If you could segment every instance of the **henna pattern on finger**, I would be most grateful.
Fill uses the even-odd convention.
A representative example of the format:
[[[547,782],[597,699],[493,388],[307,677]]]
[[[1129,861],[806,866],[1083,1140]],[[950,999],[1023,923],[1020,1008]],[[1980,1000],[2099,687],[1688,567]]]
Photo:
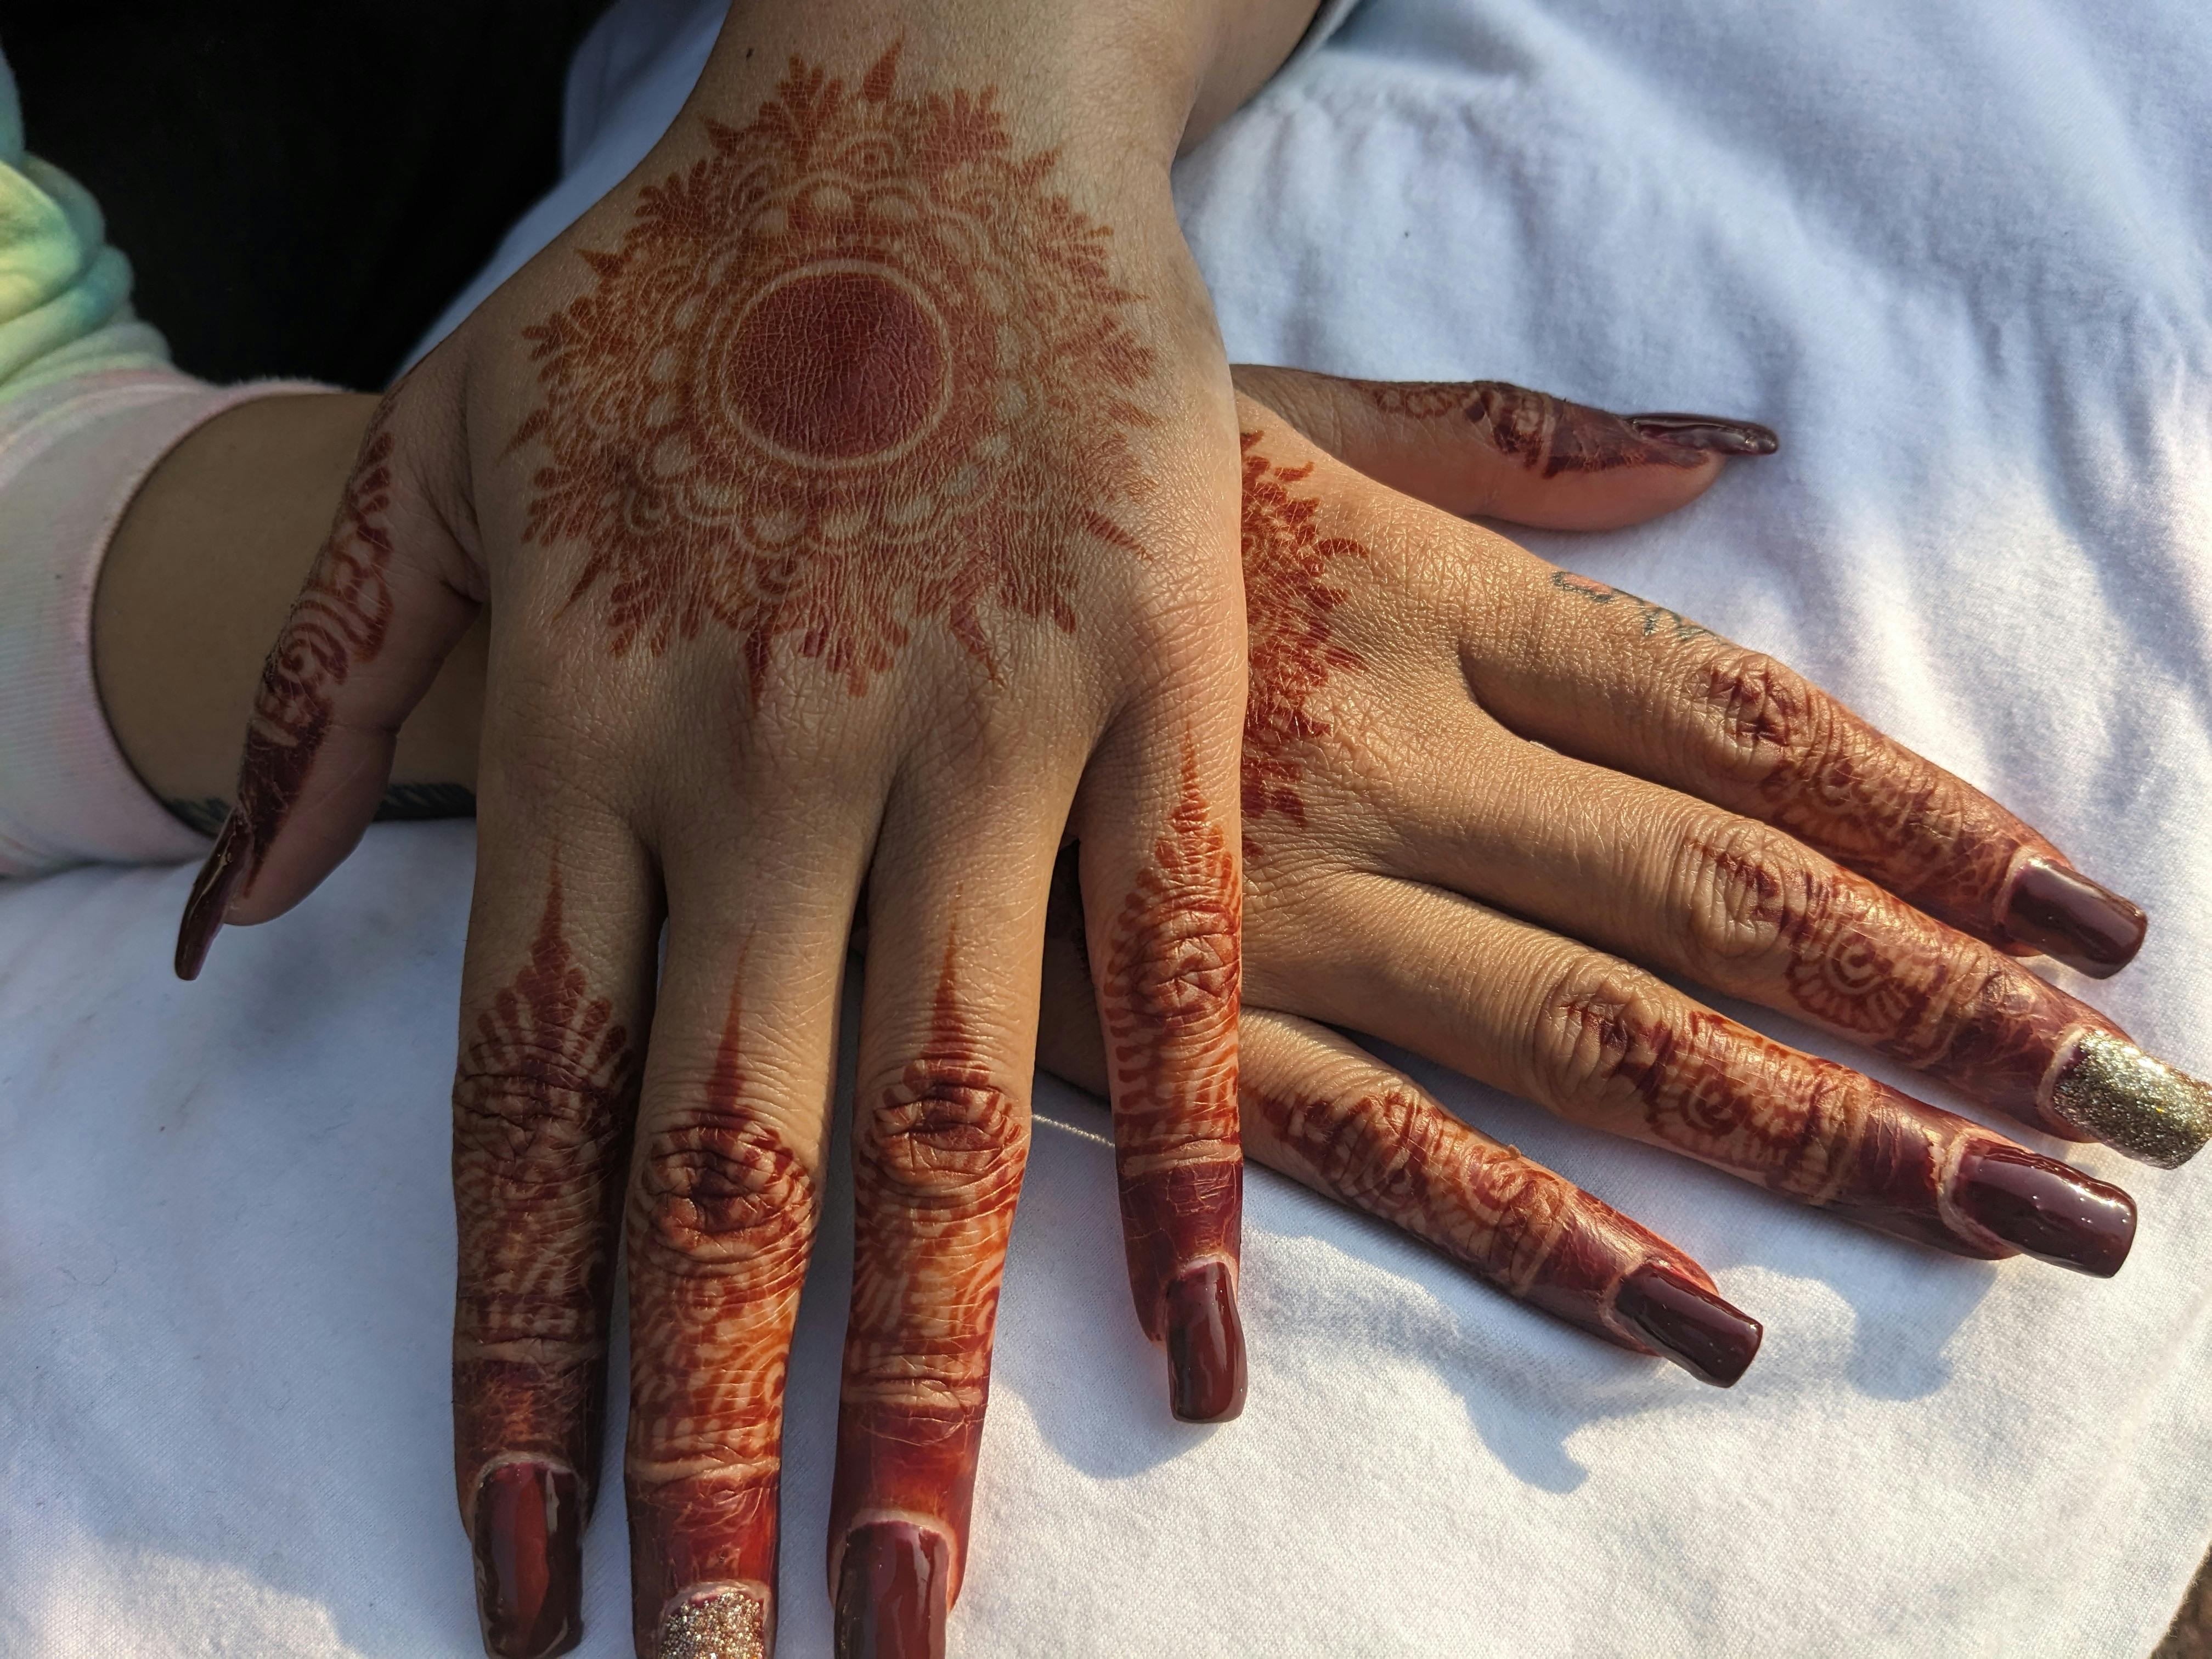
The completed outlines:
[[[1645,433],[1619,416],[1504,382],[1486,380],[1460,383],[1352,381],[1380,412],[1419,420],[1458,417],[1468,422],[1481,442],[1542,478],[1635,466],[1699,467],[1707,462],[1701,447],[1691,441],[1670,441],[1663,426]],[[1699,430],[1744,428],[1744,423],[1714,421]],[[1753,445],[1742,453],[1765,453]]]
[[[2118,1269],[2134,1233],[2135,1206],[2124,1193],[1837,1064],[1799,1053],[1703,1008],[1669,1006],[1673,997],[1619,971],[1567,985],[1545,1009],[1549,1048],[1540,1042],[1540,1092],[1558,1109],[1682,1152],[1806,1204],[1831,1209],[1870,1227],[1961,1255],[1996,1260],[2021,1252],[2104,1277]]]
[[[788,1352],[818,1207],[812,1170],[788,1143],[746,1072],[741,1000],[734,987],[716,1061],[703,1092],[658,1115],[641,1145],[629,1218],[631,1405],[625,1476],[630,1523],[634,1634],[640,1653],[666,1652],[684,1631],[736,1623],[759,1632],[764,1648],[773,1646],[781,1441]]]
[[[1194,757],[1186,757],[1182,796],[1149,865],[1139,871],[1103,943],[1103,960],[1094,965],[1112,1088],[1117,1173],[1131,1284],[1146,1335],[1168,1346],[1177,1415],[1205,1420],[1234,1414],[1243,1397],[1243,1352],[1233,1299],[1243,1198],[1236,1067],[1242,886],[1237,860],[1199,788]]]
[[[1124,319],[1139,297],[1116,283],[1107,263],[1110,233],[1048,188],[1055,153],[1016,156],[993,88],[901,94],[895,46],[855,88],[798,58],[752,122],[738,128],[707,122],[708,155],[641,192],[635,218],[616,251],[586,252],[592,290],[529,330],[544,398],[513,441],[543,447],[525,538],[589,550],[570,601],[598,592],[614,650],[662,651],[712,623],[740,637],[756,695],[780,646],[820,662],[856,696],[891,665],[918,623],[939,621],[967,653],[994,671],[1008,618],[1074,629],[1078,567],[1089,547],[1144,550],[1116,513],[1150,489],[1129,439],[1154,419],[1133,400],[1152,375],[1152,357]]]
[[[1314,706],[1335,673],[1364,672],[1364,660],[1333,639],[1333,612],[1349,595],[1329,579],[1338,561],[1365,561],[1370,550],[1356,539],[1322,536],[1314,522],[1320,498],[1291,492],[1310,476],[1314,465],[1278,466],[1256,450],[1263,434],[1243,432],[1243,560],[1248,602],[1249,678],[1242,761],[1242,803],[1248,858],[1255,853],[1249,826],[1272,811],[1303,827],[1306,811],[1298,787],[1304,773],[1301,751],[1330,733],[1331,726]]]
[[[393,609],[386,573],[394,546],[386,519],[392,501],[394,439],[387,426],[392,402],[388,398],[371,419],[332,530],[264,665],[248,727],[234,803],[193,886],[180,928],[175,971],[185,980],[195,978],[233,897],[258,876],[329,732],[338,692],[352,672],[380,655]]]
[[[454,1323],[453,1388],[456,1485],[476,1553],[479,1607],[488,1647],[495,1653],[546,1653],[580,1628],[580,1538],[599,1465],[614,1243],[639,1075],[629,1034],[608,997],[595,995],[563,930],[562,882],[556,872],[527,962],[478,1014],[459,1060],[453,1089],[453,1178],[460,1269]]]
[[[955,952],[948,947],[927,1043],[895,1082],[858,1108],[854,1127],[855,1249],[851,1310],[843,1355],[830,1570],[841,1625],[880,1620],[869,1574],[844,1559],[849,1538],[872,1549],[888,1524],[939,1535],[945,1561],[919,1544],[927,1614],[939,1621],[957,1595],[965,1549],[1005,1255],[1025,1165],[1029,1135],[1027,1102],[1004,1086],[957,1010]]]

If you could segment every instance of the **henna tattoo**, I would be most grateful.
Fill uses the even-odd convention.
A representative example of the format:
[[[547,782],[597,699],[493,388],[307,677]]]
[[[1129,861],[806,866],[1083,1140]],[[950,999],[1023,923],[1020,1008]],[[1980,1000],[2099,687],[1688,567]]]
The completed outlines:
[[[1235,1261],[1243,1190],[1235,1067],[1242,890],[1237,860],[1198,787],[1194,762],[1187,760],[1182,798],[1149,865],[1141,871],[1117,915],[1097,971],[1111,1079],[1121,1206],[1132,1284],[1146,1335],[1163,1340],[1166,1287],[1186,1264],[1212,1257]]]
[[[563,930],[562,885],[556,872],[526,963],[478,1013],[458,1063],[453,1090],[453,1176],[459,1259],[453,1364],[455,1478],[477,1557],[479,1606],[488,1638],[506,1650],[533,1630],[546,1646],[578,1620],[581,1529],[599,1462],[615,1230],[639,1075],[629,1036],[608,997],[595,995]],[[516,1570],[524,1553],[536,1566]]]
[[[1124,316],[1139,297],[1116,283],[1106,258],[1110,233],[1048,188],[1054,153],[1016,157],[993,89],[901,94],[895,46],[854,88],[795,58],[773,98],[742,128],[707,123],[708,156],[646,191],[617,251],[586,253],[593,290],[526,332],[539,365],[543,401],[513,440],[544,447],[525,538],[590,550],[570,601],[599,589],[616,653],[636,643],[656,653],[714,622],[740,636],[756,693],[779,644],[820,661],[856,696],[890,666],[915,623],[939,619],[966,651],[995,672],[1000,617],[1043,621],[1073,632],[1078,562],[1085,544],[1143,551],[1115,513],[1148,489],[1128,435],[1154,419],[1134,402],[1153,365]]]
[[[375,810],[374,819],[380,822],[418,822],[476,816],[477,805],[474,792],[465,786],[451,783],[398,784],[389,786]],[[163,798],[161,804],[174,817],[200,835],[213,836],[221,831],[231,804],[219,796],[194,798]]]
[[[1420,420],[1461,417],[1472,425],[1482,442],[1541,477],[1608,471],[1625,466],[1697,467],[1705,464],[1705,455],[1685,441],[1669,441],[1660,429],[1646,433],[1616,415],[1504,382],[1486,380],[1463,383],[1352,381],[1382,413]],[[1721,422],[1714,429],[1742,424]]]
[[[1271,811],[1304,826],[1302,750],[1332,731],[1314,705],[1334,673],[1364,672],[1363,659],[1333,639],[1332,614],[1348,592],[1329,581],[1330,568],[1340,560],[1365,560],[1370,551],[1356,539],[1322,536],[1314,522],[1320,499],[1291,493],[1312,472],[1312,464],[1285,467],[1274,465],[1255,449],[1262,433],[1243,432],[1243,558],[1248,600],[1249,683],[1242,758],[1242,806],[1250,857],[1249,825]]]
[[[927,1043],[896,1080],[856,1115],[854,1145],[856,1235],[852,1304],[843,1359],[836,1471],[832,1507],[832,1583],[842,1583],[836,1557],[856,1516],[883,1512],[936,1518],[951,1540],[947,1602],[956,1595],[965,1549],[977,1454],[988,1398],[993,1337],[1006,1253],[1029,1147],[1027,1104],[1002,1087],[957,1011],[953,955],[948,948]]]
[[[757,1103],[744,1064],[741,1001],[733,988],[716,1063],[702,1095],[667,1110],[646,1137],[628,1224],[631,1324],[631,1410],[625,1481],[630,1516],[634,1633],[639,1652],[657,1652],[664,1616],[696,1623],[703,1585],[749,1607],[764,1627],[773,1631],[781,1419],[787,1355],[818,1206],[813,1173]]]
[[[1831,1209],[1870,1227],[1962,1255],[1995,1260],[2024,1251],[2085,1271],[2108,1275],[2124,1257],[2135,1225],[2133,1204],[2124,1193],[1836,1064],[1798,1053],[1702,1008],[1662,1013],[1631,984],[1601,981],[1567,990],[1547,1012],[1556,1024],[1559,1052],[1538,1059],[1553,1069],[1551,1097],[1580,1115],[1604,1115],[1616,1088],[1638,1103],[1625,1132],[1671,1148],[1803,1202]],[[2041,1197],[2027,1203],[2017,1198],[2022,1171]]]
[[[332,530],[264,664],[249,725],[234,807],[188,897],[176,952],[176,971],[188,981],[196,975],[233,896],[258,873],[330,729],[338,691],[352,672],[380,654],[393,607],[386,571],[394,550],[386,516],[392,501],[394,439],[386,428],[391,398],[372,417]]]
[[[1554,568],[1549,580],[1557,590],[1574,594],[1596,605],[1626,605],[1636,612],[1644,637],[1650,638],[1664,632],[1679,642],[1714,636],[1711,629],[1681,617],[1679,613],[1596,580]]]

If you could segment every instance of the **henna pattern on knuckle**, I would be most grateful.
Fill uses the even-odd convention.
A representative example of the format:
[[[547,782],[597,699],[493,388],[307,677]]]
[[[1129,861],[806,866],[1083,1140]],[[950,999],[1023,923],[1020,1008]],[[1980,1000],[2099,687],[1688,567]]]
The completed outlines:
[[[867,1510],[937,1517],[953,1537],[953,1586],[964,1549],[979,1443],[988,1401],[993,1335],[1006,1250],[1029,1147],[1026,1104],[1003,1088],[957,1008],[954,957],[948,951],[926,1047],[855,1120],[854,1152],[856,1233],[851,1313],[844,1352],[831,1536],[839,1540]]]
[[[1237,860],[1198,786],[1194,759],[1187,758],[1181,799],[1149,865],[1141,870],[1112,924],[1097,977],[1114,1099],[1116,1164],[1132,1283],[1147,1336],[1160,1340],[1163,1315],[1157,1297],[1182,1264],[1212,1255],[1237,1260],[1243,1195],[1236,1065],[1242,886]]]
[[[595,994],[563,929],[562,886],[556,872],[526,963],[479,1013],[459,1058],[453,1094],[454,1134],[453,1168],[461,1274],[454,1325],[455,1468],[465,1505],[487,1459],[536,1451],[560,1458],[588,1485],[595,1475],[615,1233],[640,1075],[627,1027],[615,1020],[612,1000]]]
[[[1418,420],[1465,419],[1486,445],[1542,478],[1637,466],[1698,467],[1706,464],[1705,455],[1675,444],[1655,441],[1611,413],[1504,382],[1485,380],[1467,383],[1352,381],[1380,412]]]
[[[1306,811],[1299,788],[1304,771],[1301,751],[1329,734],[1332,726],[1316,711],[1315,703],[1336,673],[1364,672],[1362,658],[1333,639],[1333,612],[1349,595],[1329,580],[1338,561],[1364,561],[1370,556],[1365,545],[1350,538],[1322,536],[1315,524],[1320,498],[1291,493],[1313,471],[1313,464],[1280,467],[1256,451],[1261,432],[1243,432],[1243,558],[1248,600],[1249,680],[1242,759],[1242,803],[1248,858],[1257,851],[1249,836],[1251,823],[1272,812],[1303,827]]]
[[[631,1410],[625,1481],[630,1511],[634,1620],[640,1652],[653,1651],[654,1625],[676,1595],[705,1583],[750,1585],[766,1607],[775,1587],[781,1439],[788,1351],[817,1211],[814,1176],[757,1103],[742,1057],[744,1037],[740,1000],[734,988],[715,1064],[702,1097],[672,1109],[653,1124],[642,1148],[628,1231],[631,1322]]]
[[[915,625],[933,619],[994,674],[1004,618],[1043,621],[1072,633],[1079,559],[1090,544],[1144,552],[1116,512],[1150,489],[1129,438],[1154,418],[1133,400],[1152,376],[1152,356],[1124,318],[1139,297],[1115,281],[1107,261],[1110,233],[1048,187],[1056,153],[1016,155],[993,88],[902,94],[895,46],[854,88],[795,58],[774,96],[745,126],[706,123],[708,155],[644,191],[617,250],[586,253],[593,289],[526,333],[539,366],[543,402],[514,434],[514,446],[543,445],[525,538],[590,550],[570,601],[599,590],[613,649],[659,652],[714,623],[739,636],[756,695],[779,645],[818,660],[856,696],[891,665]]]

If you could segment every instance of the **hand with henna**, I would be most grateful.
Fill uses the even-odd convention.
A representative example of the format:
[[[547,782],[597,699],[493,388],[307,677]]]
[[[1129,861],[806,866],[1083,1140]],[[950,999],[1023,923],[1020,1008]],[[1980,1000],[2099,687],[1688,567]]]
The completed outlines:
[[[1175,1415],[1219,1421],[1240,1410],[1237,758],[1244,682],[1232,393],[1208,304],[1173,217],[1167,168],[1185,133],[1289,49],[1312,0],[762,0],[736,6],[688,107],[638,171],[521,270],[383,401],[364,439],[337,523],[267,663],[230,811],[184,915],[176,968],[192,978],[222,924],[262,922],[298,902],[350,848],[386,787],[397,731],[481,609],[491,620],[453,1155],[462,1264],[456,1339],[457,1485],[486,1576],[487,1639],[498,1653],[542,1653],[574,1638],[573,1613],[522,1620],[501,1598],[517,1552],[573,1550],[592,1468],[617,1214],[625,1216],[633,1355],[627,1471],[637,1648],[648,1654],[757,1650],[772,1642],[783,1364],[817,1210],[846,938],[861,892],[874,939],[861,1018],[858,1280],[846,1358],[829,1573],[846,1653],[921,1651],[957,1590],[1004,1248],[1024,1159],[1046,897],[1064,825],[1081,835],[1101,1021],[1113,1044],[1117,1174],[1139,1326],[1165,1353]]]
[[[1466,1124],[1330,1025],[1367,1031],[1583,1122],[1666,1147],[1862,1224],[1969,1257],[2031,1256],[2101,1277],[2118,1271],[2136,1216],[2129,1195],[1971,1120],[1776,1042],[1702,1006],[1650,970],[1672,971],[1859,1042],[2036,1130],[2173,1167],[2212,1136],[2212,1089],[2143,1054],[2109,1020],[2020,963],[2039,952],[2100,977],[2125,965],[2145,934],[2142,912],[2081,875],[2052,844],[1967,785],[1888,739],[1788,669],[1664,609],[1548,565],[1491,532],[1405,498],[1557,528],[1616,525],[1680,504],[1710,477],[1682,439],[1742,453],[1772,446],[1765,434],[1681,416],[1617,418],[1497,383],[1402,386],[1240,368],[1251,693],[1243,757],[1247,969],[1241,1093],[1249,1154],[1426,1239],[1504,1289],[1620,1345],[1665,1355],[1709,1382],[1732,1383],[1754,1355],[1760,1332],[1685,1254]],[[1087,1017],[1072,860],[1049,944],[1042,1062],[1093,1090],[1111,1074]]]

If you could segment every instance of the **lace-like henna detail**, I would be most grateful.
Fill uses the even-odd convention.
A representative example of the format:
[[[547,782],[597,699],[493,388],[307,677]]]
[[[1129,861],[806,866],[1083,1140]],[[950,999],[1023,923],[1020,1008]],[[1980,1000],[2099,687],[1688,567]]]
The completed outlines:
[[[1843,1213],[1869,1227],[1964,1255],[1995,1259],[2014,1253],[1958,1221],[1945,1201],[1956,1147],[1966,1140],[1989,1144],[1989,1133],[1965,1119],[1920,1102],[1840,1066],[1798,1053],[1706,1010],[1662,1015],[1627,986],[1597,985],[1568,994],[1548,1012],[1563,1040],[1561,1054],[1554,1058],[1552,1096],[1607,1126],[1678,1151],[1799,1200]],[[1625,1123],[1609,1115],[1625,1097],[1634,1103]]]
[[[752,123],[734,128],[708,122],[708,156],[645,191],[618,250],[587,253],[594,289],[526,332],[539,367],[544,403],[516,431],[514,446],[544,445],[525,538],[590,550],[571,599],[599,591],[617,653],[637,642],[655,653],[713,622],[739,635],[757,693],[778,642],[820,661],[857,696],[892,664],[915,623],[939,618],[975,659],[994,665],[1000,618],[1043,619],[1072,632],[1079,557],[1088,544],[1143,550],[1115,513],[1149,489],[1127,438],[1153,418],[1131,400],[1151,375],[1152,356],[1123,320],[1137,296],[1115,283],[1106,261],[1110,233],[1048,189],[1054,154],[1015,156],[993,89],[900,95],[895,46],[854,89],[797,59]]]
[[[1674,444],[1651,441],[1616,415],[1504,382],[1485,380],[1462,383],[1354,381],[1382,413],[1420,420],[1460,417],[1470,422],[1483,442],[1543,478],[1630,466],[1667,465],[1690,469],[1705,464],[1704,457]]]
[[[1498,1146],[1410,1090],[1387,1089],[1353,1097],[1278,1097],[1246,1085],[1242,1091],[1248,1149],[1254,1157],[1297,1181],[1428,1242],[1499,1289],[1618,1345],[1624,1339],[1601,1316],[1607,1297],[1623,1274],[1649,1261],[1665,1261],[1698,1282],[1709,1283],[1702,1270],[1656,1236],[1511,1148]]]
[[[734,989],[716,1064],[703,1097],[672,1109],[654,1124],[644,1147],[629,1219],[632,1401],[625,1475],[630,1520],[634,1626],[639,1652],[650,1652],[661,1612],[678,1592],[702,1583],[740,1583],[772,1594],[775,1574],[781,1416],[789,1346],[818,1206],[813,1175],[758,1106],[742,1061],[742,1010]]]
[[[2084,1029],[2124,1036],[2100,1013],[2008,958],[1932,922],[1872,881],[1844,872],[1827,873],[1717,844],[1699,844],[1693,850],[1714,872],[1717,908],[1753,956],[1776,948],[1784,958],[1781,975],[1791,1005],[1814,1024],[1858,1040],[2039,1127],[2050,1127],[2038,1105],[2038,1091],[2063,1048],[2069,1051]],[[1737,975],[1739,984],[1721,988],[1757,993]]]
[[[1356,539],[1322,536],[1314,523],[1319,499],[1291,493],[1312,472],[1312,465],[1278,467],[1255,449],[1262,433],[1243,432],[1243,558],[1248,601],[1250,676],[1242,759],[1242,801],[1249,858],[1255,853],[1248,835],[1252,823],[1272,811],[1303,827],[1306,811],[1298,788],[1304,770],[1299,750],[1328,734],[1331,728],[1311,708],[1334,673],[1363,672],[1363,659],[1333,640],[1332,614],[1348,592],[1328,580],[1331,566],[1340,560],[1365,560],[1369,550]]]
[[[2024,824],[1978,796],[1957,778],[1895,744],[1834,699],[1770,658],[1730,646],[1705,665],[1699,690],[1724,745],[1723,769],[1742,777],[1755,788],[1759,816],[1854,870],[1872,877],[1943,921],[1987,940],[2004,941],[1991,909],[2022,848],[2059,860],[2055,848]]]
[[[951,1590],[956,1594],[966,1541],[978,1447],[988,1397],[993,1338],[1006,1248],[1029,1147],[1027,1105],[1001,1087],[958,1014],[949,952],[927,1046],[855,1121],[854,1152],[856,1232],[852,1307],[844,1354],[831,1538],[839,1540],[865,1510],[939,1518],[953,1538]]]
[[[1182,800],[1110,929],[1097,975],[1114,1109],[1117,1171],[1129,1269],[1143,1328],[1155,1342],[1163,1339],[1162,1299],[1168,1282],[1181,1265],[1212,1255],[1237,1261],[1241,1219],[1242,1176],[1235,1060],[1240,984],[1241,879],[1229,842],[1198,788],[1194,763],[1186,763]]]
[[[563,930],[562,883],[556,873],[527,963],[478,1015],[459,1060],[453,1091],[453,1178],[462,1274],[456,1306],[453,1386],[456,1472],[465,1506],[487,1460],[534,1452],[562,1461],[587,1485],[596,1477],[615,1234],[639,1079],[629,1034],[607,997],[595,995]]]

